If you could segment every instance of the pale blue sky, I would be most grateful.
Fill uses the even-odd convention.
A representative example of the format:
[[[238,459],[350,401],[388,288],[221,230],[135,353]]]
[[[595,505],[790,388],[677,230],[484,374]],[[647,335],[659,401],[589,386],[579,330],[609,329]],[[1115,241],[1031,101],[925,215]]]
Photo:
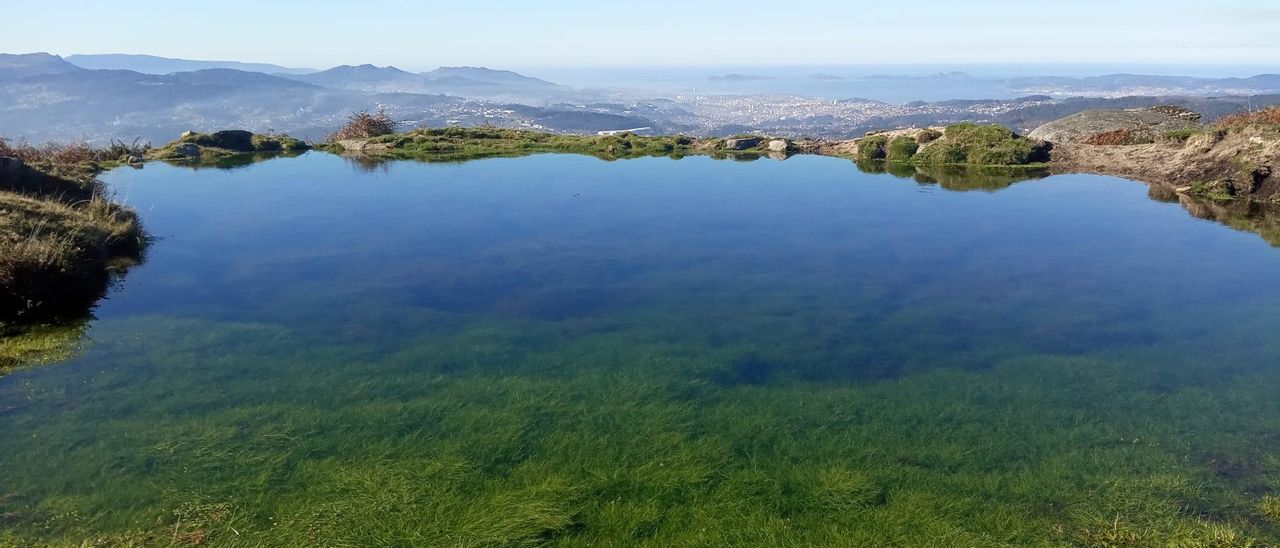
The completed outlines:
[[[322,68],[339,64],[373,63],[417,70],[444,65],[483,65],[500,67],[622,65],[812,65],[890,63],[1044,63],[1077,62],[1276,65],[1280,71],[1280,3],[1276,0],[1081,0],[1053,2],[1030,0],[916,0],[911,2],[812,0],[652,0],[641,2],[589,0],[405,2],[382,0],[280,2],[269,0],[220,0],[211,2],[66,0],[6,0],[0,52],[105,53],[144,53],[173,57],[264,62]]]

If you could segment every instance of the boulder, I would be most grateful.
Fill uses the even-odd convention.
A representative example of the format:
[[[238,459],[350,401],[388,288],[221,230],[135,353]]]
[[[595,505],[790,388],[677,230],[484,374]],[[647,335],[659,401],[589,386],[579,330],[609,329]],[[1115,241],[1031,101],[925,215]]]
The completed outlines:
[[[771,140],[767,145],[767,149],[771,152],[786,152],[790,147],[790,143],[783,139],[777,139],[775,140]]]
[[[1157,106],[1148,108],[1121,110],[1091,110],[1078,113],[1045,124],[1027,134],[1029,138],[1056,143],[1112,144],[1134,144],[1154,141],[1165,133],[1170,131],[1199,128],[1200,115],[1194,111],[1174,106]],[[1108,143],[1098,139],[1107,137],[1117,143]]]
[[[757,147],[761,143],[762,139],[757,137],[749,137],[745,138],[726,139],[725,143],[725,148],[731,150],[745,150]]]

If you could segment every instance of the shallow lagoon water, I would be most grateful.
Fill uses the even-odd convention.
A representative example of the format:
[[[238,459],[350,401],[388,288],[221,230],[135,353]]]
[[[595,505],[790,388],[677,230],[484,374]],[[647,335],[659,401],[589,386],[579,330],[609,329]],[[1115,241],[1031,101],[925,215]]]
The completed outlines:
[[[108,173],[109,184],[140,211],[157,243],[96,311],[75,358],[0,378],[0,544],[115,542],[239,545],[692,545],[1201,544],[1280,540],[1280,397],[1280,339],[1280,252],[1256,236],[1193,218],[1177,205],[1149,200],[1142,184],[1104,177],[1061,176],[969,193],[861,171],[846,161],[815,157],[749,162],[657,158],[607,162],[583,156],[545,155],[454,164],[393,163],[368,170],[316,152],[224,171],[158,165]]]

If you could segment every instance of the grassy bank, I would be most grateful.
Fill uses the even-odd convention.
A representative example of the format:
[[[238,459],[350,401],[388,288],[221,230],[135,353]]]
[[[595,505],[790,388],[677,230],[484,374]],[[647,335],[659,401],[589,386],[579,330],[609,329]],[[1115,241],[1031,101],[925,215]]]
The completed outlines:
[[[111,273],[140,260],[147,241],[135,212],[115,201],[94,177],[101,171],[124,163],[140,161],[146,147],[119,143],[103,149],[80,145],[34,147],[0,142],[0,156],[18,160],[0,173],[0,329],[10,330],[14,325],[79,317],[105,291]]]

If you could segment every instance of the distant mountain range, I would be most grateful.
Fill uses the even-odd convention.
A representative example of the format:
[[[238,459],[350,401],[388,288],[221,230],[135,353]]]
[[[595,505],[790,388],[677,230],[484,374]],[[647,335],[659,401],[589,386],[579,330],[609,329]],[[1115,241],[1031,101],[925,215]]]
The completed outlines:
[[[422,73],[411,73],[392,66],[380,67],[366,64],[357,66],[345,65],[314,73],[286,76],[296,80],[339,89],[379,92],[443,94],[506,100],[528,100],[543,101],[556,98],[569,90],[550,82],[509,71],[475,67],[444,67]]]
[[[1178,76],[1162,76],[1127,74],[1111,74],[1099,76],[1076,78],[1049,76],[1040,76],[1009,79],[1006,83],[1009,88],[1020,92],[1044,94],[1059,96],[1114,97],[1126,95],[1193,95],[1198,96],[1264,94],[1280,92],[1280,74],[1263,74],[1245,78],[1209,78]]]
[[[149,55],[121,54],[77,54],[67,56],[66,61],[81,68],[101,70],[128,70],[141,73],[158,75],[212,69],[230,69],[271,74],[304,74],[317,72],[313,69],[284,67],[278,65],[262,63],[248,63],[233,61],[215,61],[191,60],[161,57]]]
[[[490,125],[553,131],[582,132],[650,126],[658,133],[685,132],[712,135],[762,131],[785,135],[848,136],[869,129],[962,120],[996,121],[1022,128],[1093,106],[1179,104],[1204,112],[1207,117],[1279,100],[1270,94],[1280,93],[1280,74],[1218,79],[1120,74],[1085,78],[1043,77],[1018,78],[1000,82],[1033,96],[1012,100],[939,102],[897,105],[868,100],[778,100],[765,96],[699,96],[689,100],[642,90],[580,90],[512,72],[479,67],[445,67],[417,74],[391,66],[347,65],[312,72],[266,64],[187,60],[133,55],[77,55],[66,59],[45,53],[0,55],[0,136],[34,142],[141,138],[157,143],[169,141],[185,130],[250,129],[283,131],[304,139],[320,139],[341,125],[352,111],[384,109],[407,126]],[[907,86],[941,86],[974,78],[959,72],[902,78]],[[867,78],[818,73],[807,78],[829,80]],[[734,74],[720,78],[753,81],[761,76]]]
[[[47,53],[17,55],[0,53],[0,136],[31,141],[86,139],[99,142],[114,138],[131,139],[138,136],[156,143],[167,142],[188,129],[207,130],[230,128],[286,131],[301,138],[320,139],[341,125],[352,111],[386,108],[396,119],[436,126],[451,124],[479,125],[487,123],[559,131],[593,131],[625,127],[656,126],[651,120],[619,113],[573,111],[514,104],[497,99],[524,97],[543,102],[560,97],[568,88],[512,72],[471,67],[443,68],[418,75],[390,67],[343,67],[307,74],[275,74],[226,68],[213,68],[157,74],[124,69],[87,69]]]

